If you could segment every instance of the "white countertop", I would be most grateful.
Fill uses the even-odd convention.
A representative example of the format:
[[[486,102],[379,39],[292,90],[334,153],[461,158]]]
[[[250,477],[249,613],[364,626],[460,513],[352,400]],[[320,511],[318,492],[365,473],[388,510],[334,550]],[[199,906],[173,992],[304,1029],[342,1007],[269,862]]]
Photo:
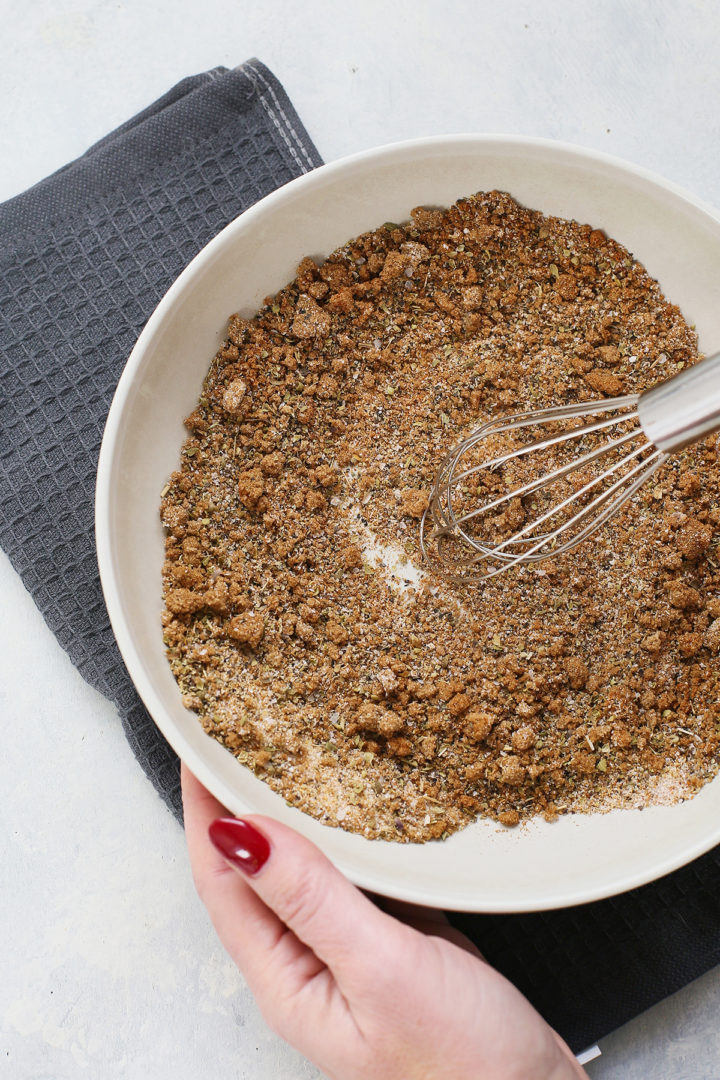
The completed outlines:
[[[459,131],[491,131],[547,136],[615,153],[666,176],[720,207],[719,10],[713,0],[680,5],[670,0],[510,0],[500,4],[479,0],[264,1],[253,5],[235,0],[38,0],[22,5],[1,3],[0,86],[4,108],[0,117],[0,200],[12,196],[70,160],[186,75],[259,56],[280,78],[325,161],[396,138]],[[0,703],[3,714],[1,876],[0,1076],[19,1080],[106,1080],[291,1080],[321,1076],[266,1028],[242,980],[217,943],[190,881],[182,832],[157,797],[126,744],[115,708],[83,682],[41,619],[4,555],[0,559]],[[588,1067],[593,1080],[712,1080],[720,1072],[720,972],[719,968],[602,1042],[603,1057]]]

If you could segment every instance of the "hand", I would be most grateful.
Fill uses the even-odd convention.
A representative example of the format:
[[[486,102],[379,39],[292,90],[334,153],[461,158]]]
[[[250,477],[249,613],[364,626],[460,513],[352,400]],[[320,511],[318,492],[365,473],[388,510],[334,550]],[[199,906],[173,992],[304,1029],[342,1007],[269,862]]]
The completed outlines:
[[[436,912],[397,904],[409,921],[401,921],[379,908],[349,882],[310,841],[272,819],[256,815],[234,820],[183,766],[183,794],[187,840],[196,887],[223,944],[244,975],[269,1025],[334,1080],[578,1080],[587,1076],[564,1043],[507,980],[483,961],[475,947]]]

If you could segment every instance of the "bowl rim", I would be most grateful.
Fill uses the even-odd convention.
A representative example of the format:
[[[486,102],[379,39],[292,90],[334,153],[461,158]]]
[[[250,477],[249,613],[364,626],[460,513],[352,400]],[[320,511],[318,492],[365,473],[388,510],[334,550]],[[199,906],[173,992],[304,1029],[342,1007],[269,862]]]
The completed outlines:
[[[564,154],[579,161],[610,168],[639,179],[668,192],[720,224],[720,211],[687,189],[653,171],[606,152],[568,142],[526,135],[463,132],[428,136],[391,142],[362,150],[310,170],[266,195],[233,219],[213,236],[180,272],[152,312],[132,348],[116,386],[103,431],[96,476],[94,521],[97,559],[103,593],[113,633],[127,670],[154,723],[174,750],[206,787],[216,793],[227,788],[197,754],[169,717],[151,682],[147,679],[124,612],[113,563],[110,523],[112,466],[123,423],[123,412],[146,350],[190,278],[215,256],[234,231],[288,197],[288,193],[318,183],[318,177],[332,175],[368,162],[429,149],[476,147],[516,148]],[[333,855],[334,864],[359,887],[410,902],[456,910],[507,913],[548,910],[600,900],[649,883],[681,867],[720,844],[720,821],[693,844],[645,869],[608,875],[603,886],[572,887],[556,891],[552,898],[538,898],[536,902],[493,901],[476,907],[450,902],[441,889],[395,886],[389,891],[381,873],[364,872]]]

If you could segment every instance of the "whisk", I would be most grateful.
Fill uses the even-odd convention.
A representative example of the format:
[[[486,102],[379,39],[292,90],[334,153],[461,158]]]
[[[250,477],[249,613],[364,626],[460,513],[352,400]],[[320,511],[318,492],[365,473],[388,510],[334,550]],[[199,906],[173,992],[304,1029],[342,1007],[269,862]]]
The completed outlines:
[[[485,580],[518,565],[532,563],[568,552],[591,536],[621,508],[673,453],[720,429],[720,353],[703,360],[641,394],[581,402],[501,417],[485,423],[447,453],[438,470],[427,510],[421,520],[420,541],[425,558],[437,562],[446,577],[461,582]]]

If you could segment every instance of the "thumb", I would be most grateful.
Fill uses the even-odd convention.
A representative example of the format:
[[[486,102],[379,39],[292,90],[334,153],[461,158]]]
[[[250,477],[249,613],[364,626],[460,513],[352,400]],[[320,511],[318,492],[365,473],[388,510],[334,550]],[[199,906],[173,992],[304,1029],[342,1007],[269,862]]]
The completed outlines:
[[[242,819],[224,818],[212,822],[208,831],[213,844],[229,863],[238,869],[257,896],[333,973],[340,987],[350,990],[356,985],[366,986],[368,980],[377,981],[378,971],[377,957],[382,955],[385,969],[388,957],[402,942],[403,935],[412,931],[381,911],[340,873],[313,843],[291,829],[267,817],[248,815]]]

